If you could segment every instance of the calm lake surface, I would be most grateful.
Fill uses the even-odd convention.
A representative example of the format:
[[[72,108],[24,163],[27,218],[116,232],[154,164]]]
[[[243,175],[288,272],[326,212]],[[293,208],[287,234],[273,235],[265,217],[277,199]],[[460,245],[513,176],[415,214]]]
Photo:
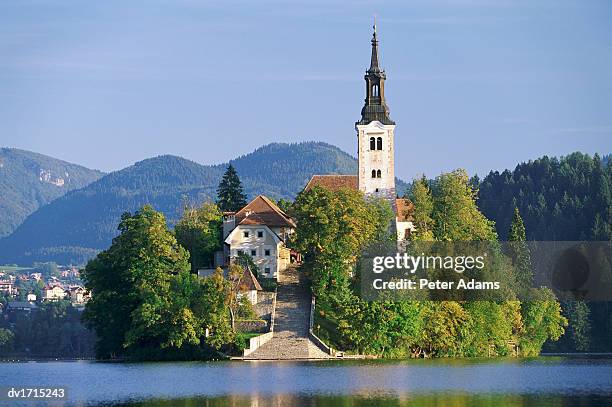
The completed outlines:
[[[542,357],[537,359],[483,360],[353,361],[307,362],[247,362],[149,363],[128,364],[79,361],[0,363],[0,387],[66,387],[67,400],[54,402],[54,405],[208,406],[292,406],[296,405],[321,406],[401,406],[405,405],[428,406],[494,406],[503,405],[520,406],[543,405],[591,406],[612,405],[612,358],[580,358]],[[18,403],[4,399],[0,404],[34,406],[37,402],[23,401]]]

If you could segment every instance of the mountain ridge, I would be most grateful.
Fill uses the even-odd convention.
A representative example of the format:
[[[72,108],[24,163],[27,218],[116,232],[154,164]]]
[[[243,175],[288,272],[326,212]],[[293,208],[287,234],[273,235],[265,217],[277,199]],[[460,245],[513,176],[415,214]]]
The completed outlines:
[[[0,263],[12,263],[29,264],[35,261],[55,261],[59,263],[81,264],[100,250],[106,248],[117,233],[116,228],[122,213],[136,210],[148,203],[164,213],[171,225],[179,218],[185,201],[195,204],[215,199],[217,186],[228,164],[204,165],[175,155],[161,155],[140,161],[126,168],[107,174],[82,188],[71,191],[35,211],[9,236],[0,240]],[[357,174],[357,160],[337,147],[321,142],[271,143],[229,161],[237,170],[249,199],[261,193],[275,199],[293,199],[313,174]],[[406,184],[398,180],[398,192],[405,190]]]
[[[15,230],[24,219],[39,208],[70,191],[81,188],[102,177],[105,173],[42,154],[16,148],[0,147],[0,213],[4,216],[0,216],[0,237],[6,236]]]

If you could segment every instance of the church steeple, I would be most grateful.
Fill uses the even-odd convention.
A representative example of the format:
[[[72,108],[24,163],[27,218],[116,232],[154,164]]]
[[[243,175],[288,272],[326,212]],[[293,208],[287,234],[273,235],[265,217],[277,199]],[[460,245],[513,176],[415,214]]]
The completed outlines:
[[[371,41],[372,47],[372,51],[370,69],[366,72],[380,72],[378,53],[378,42],[376,30],[376,23],[374,23],[373,30],[373,37]]]
[[[378,41],[376,29],[376,22],[372,28],[374,28],[373,35],[371,42],[372,49],[370,66],[364,77],[366,84],[366,93],[365,104],[361,112],[361,120],[355,125],[364,125],[374,121],[378,121],[386,125],[391,125],[396,124],[389,118],[389,109],[385,102],[384,93],[384,83],[386,79],[385,71],[380,68],[379,63],[379,58]]]

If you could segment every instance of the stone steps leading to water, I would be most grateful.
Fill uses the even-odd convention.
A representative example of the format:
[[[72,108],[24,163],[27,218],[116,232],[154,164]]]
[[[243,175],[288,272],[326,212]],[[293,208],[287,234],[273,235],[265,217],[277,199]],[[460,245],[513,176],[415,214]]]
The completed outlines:
[[[304,277],[293,266],[281,273],[281,277],[278,284],[276,304],[274,333],[272,339],[243,359],[247,360],[281,360],[304,359],[327,359],[331,357],[309,339],[309,326],[311,295]]]

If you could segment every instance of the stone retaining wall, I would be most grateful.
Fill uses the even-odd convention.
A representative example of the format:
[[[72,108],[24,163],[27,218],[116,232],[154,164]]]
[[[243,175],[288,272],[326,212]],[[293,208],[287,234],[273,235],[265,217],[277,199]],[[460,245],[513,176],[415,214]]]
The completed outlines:
[[[335,356],[335,352],[333,348],[329,347],[328,345],[315,335],[313,330],[314,322],[314,315],[316,302],[314,296],[312,296],[310,314],[309,333],[309,337],[314,343],[331,356]]]
[[[261,346],[270,340],[273,336],[273,332],[269,332],[264,334],[263,334],[249,339],[249,348],[244,349],[243,354],[244,357],[248,356],[257,350]]]
[[[268,325],[267,321],[263,320],[237,320],[236,323],[236,330],[239,332],[262,333],[268,332]]]
[[[270,328],[269,332],[263,334],[249,339],[249,347],[243,350],[243,357],[248,356],[254,352],[260,347],[269,341],[273,337],[274,331],[275,312],[276,304],[276,293],[275,291],[272,301],[272,307],[270,321]]]

